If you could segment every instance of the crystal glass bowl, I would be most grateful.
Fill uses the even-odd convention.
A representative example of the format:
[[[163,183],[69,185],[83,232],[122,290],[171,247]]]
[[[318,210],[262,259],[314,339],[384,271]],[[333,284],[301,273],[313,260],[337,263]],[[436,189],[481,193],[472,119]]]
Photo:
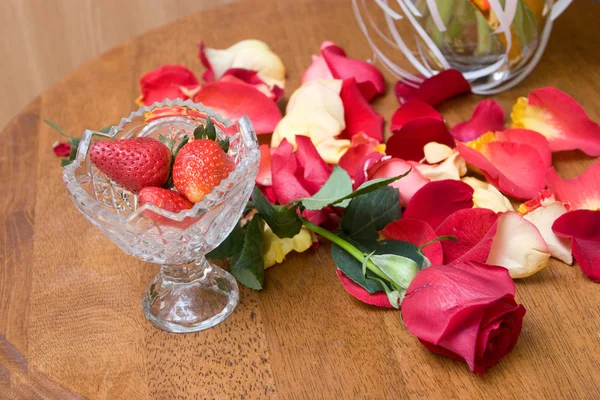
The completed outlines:
[[[202,104],[178,100],[166,100],[148,107],[142,107],[105,134],[86,129],[80,142],[76,160],[63,169],[63,178],[73,202],[83,215],[126,253],[145,261],[162,265],[160,272],[149,286],[141,304],[147,319],[156,326],[170,332],[192,332],[207,329],[223,321],[236,307],[238,300],[238,288],[235,279],[227,272],[207,261],[205,255],[220,244],[229,234],[239,219],[250,196],[258,170],[260,153],[256,135],[248,118],[244,117],[233,123],[223,118]],[[186,137],[193,137],[193,131],[200,124],[205,124],[208,116],[215,122],[219,139],[229,138],[230,146],[228,153],[237,166],[233,172],[191,209],[173,213],[149,204],[139,205],[137,195],[124,189],[110,179],[90,162],[88,150],[93,142],[144,136],[157,138],[162,135],[175,141],[175,146]]]

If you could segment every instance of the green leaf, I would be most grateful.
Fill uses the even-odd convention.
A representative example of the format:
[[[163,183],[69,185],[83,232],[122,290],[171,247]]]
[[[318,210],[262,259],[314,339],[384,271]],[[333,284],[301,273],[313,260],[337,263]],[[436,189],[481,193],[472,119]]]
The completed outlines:
[[[221,148],[222,148],[225,153],[227,153],[229,149],[229,146],[230,144],[228,139],[223,139],[225,140],[218,140],[218,143]]]
[[[378,237],[378,232],[391,222],[398,220],[401,216],[401,210],[399,193],[397,189],[389,186],[380,187],[373,192],[357,197],[351,201],[346,209],[340,222],[340,225],[344,235],[362,243],[366,243],[376,241]]]
[[[320,210],[333,203],[337,203],[341,207],[346,207],[350,200],[340,201],[340,199],[345,198],[352,193],[352,181],[350,177],[344,169],[338,166],[335,166],[332,173],[328,179],[318,192],[311,197],[301,200],[302,205],[309,210]]]
[[[197,140],[204,139],[205,137],[205,128],[203,125],[200,125],[194,130],[193,134],[195,139]]]
[[[331,253],[333,259],[337,266],[346,276],[365,289],[370,293],[373,293],[385,290],[381,283],[370,278],[376,278],[375,274],[368,270],[363,274],[362,264],[355,258],[339,246],[332,244]],[[381,255],[392,254],[402,256],[411,259],[418,265],[422,265],[423,261],[423,257],[419,252],[417,247],[407,242],[393,240],[373,242],[366,246],[353,240],[348,238],[343,238],[358,248],[365,253],[369,253],[373,252],[377,255]]]
[[[386,254],[382,255],[374,255],[369,258],[389,279],[396,289],[401,290],[406,290],[411,282],[419,271],[419,268],[415,261],[409,258],[400,255],[392,254]]]
[[[51,120],[47,119],[45,119],[44,122],[54,129],[58,131],[62,136],[69,138],[71,138],[71,136],[65,133],[61,127],[55,122]]]
[[[238,254],[242,251],[245,240],[245,233],[243,228],[238,223],[229,235],[218,247],[214,249],[206,255],[207,258],[215,260],[221,260],[225,259],[230,258]]]
[[[370,277],[366,279],[369,279],[375,281],[381,284],[387,296],[390,303],[394,308],[399,309],[399,305],[404,297],[406,290],[399,291],[401,290],[394,290],[390,289],[386,283],[382,279],[375,277]]]
[[[181,148],[187,144],[189,140],[189,137],[185,136],[181,141],[174,149],[172,153],[172,159],[174,162],[174,160]]]
[[[241,284],[252,289],[258,290],[262,289],[264,278],[264,264],[263,253],[264,245],[263,238],[264,224],[259,215],[254,215],[251,221],[246,225],[245,231],[245,238],[241,253],[231,258],[230,271]]]
[[[302,222],[297,213],[298,204],[294,202],[284,206],[272,205],[264,196],[258,187],[255,187],[252,194],[254,204],[259,214],[266,222],[273,232],[280,238],[291,238],[298,234],[302,227]]]
[[[173,151],[173,147],[175,143],[176,142],[172,139],[168,138],[161,134],[160,136],[159,134],[159,141],[165,145],[171,152]]]
[[[61,160],[61,166],[64,167],[70,165],[72,162],[72,160],[68,159],[67,160],[66,158]]]
[[[388,186],[389,184],[406,176],[410,173],[411,169],[410,168],[407,172],[401,175],[390,178],[380,178],[371,180],[363,183],[358,189],[347,196],[339,199],[332,204],[339,206],[338,202],[343,202],[346,200],[356,198],[363,195],[373,192],[382,187]]]
[[[69,141],[71,147],[68,159],[72,162],[76,159],[78,148],[80,142],[80,138],[70,138]]]
[[[210,117],[207,117],[207,122],[205,128],[204,133],[209,140],[215,141],[217,137],[216,130],[216,128]]]

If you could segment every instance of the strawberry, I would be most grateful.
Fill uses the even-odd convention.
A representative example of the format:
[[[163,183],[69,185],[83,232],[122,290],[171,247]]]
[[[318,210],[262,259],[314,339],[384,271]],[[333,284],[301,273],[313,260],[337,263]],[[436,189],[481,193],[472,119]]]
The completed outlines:
[[[159,187],[145,187],[138,192],[138,200],[141,205],[148,203],[152,204],[158,207],[171,212],[177,213],[185,209],[189,209],[193,207],[193,204],[180,194],[172,190],[166,189]]]
[[[223,145],[211,139],[196,139],[187,144],[180,149],[173,165],[172,174],[173,182],[178,191],[184,195],[187,199],[193,202],[199,202],[216,186],[234,170],[235,165],[231,158],[226,154],[222,147]]]
[[[103,141],[93,143],[90,148],[90,159],[97,168],[122,187],[133,192],[137,192],[144,187],[155,186],[162,186],[168,181],[172,157],[170,149],[158,140],[147,137],[138,137],[136,138],[124,139],[113,141]]]

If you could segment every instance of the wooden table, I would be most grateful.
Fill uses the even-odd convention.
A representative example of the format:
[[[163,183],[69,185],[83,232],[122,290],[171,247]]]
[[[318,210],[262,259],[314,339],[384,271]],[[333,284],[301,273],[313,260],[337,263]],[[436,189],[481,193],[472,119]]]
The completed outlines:
[[[249,37],[264,40],[281,56],[288,69],[288,95],[299,85],[301,74],[324,38],[338,42],[352,57],[369,58],[370,51],[356,24],[348,1],[266,1],[236,3],[196,15],[146,34],[82,67],[27,106],[0,135],[0,172],[2,192],[0,204],[0,398],[74,398],[78,396],[103,399],[264,398],[548,398],[600,398],[600,286],[585,278],[578,267],[569,267],[553,259],[548,268],[533,277],[517,282],[518,300],[528,308],[521,337],[515,350],[482,378],[469,373],[465,365],[427,352],[404,328],[397,311],[377,309],[358,302],[341,288],[326,245],[316,251],[289,256],[285,263],[267,270],[266,287],[261,293],[242,288],[240,304],[232,316],[216,328],[196,334],[176,335],[153,328],[144,318],[140,305],[142,292],[158,269],[126,255],[77,213],[62,183],[60,167],[50,148],[59,135],[41,121],[50,117],[72,133],[107,126],[132,111],[138,92],[138,79],[143,73],[166,63],[183,63],[199,73],[203,70],[196,56],[198,40],[204,39],[210,46],[220,48]],[[516,98],[539,86],[553,85],[572,94],[597,122],[600,118],[600,34],[600,7],[587,0],[577,0],[557,22],[548,49],[536,71],[519,87],[495,97],[508,111]],[[592,161],[576,151],[554,154],[555,165],[565,177],[579,173]],[[450,124],[467,118],[480,97],[466,96],[446,103],[441,109]],[[388,119],[398,105],[390,92],[375,105]]]

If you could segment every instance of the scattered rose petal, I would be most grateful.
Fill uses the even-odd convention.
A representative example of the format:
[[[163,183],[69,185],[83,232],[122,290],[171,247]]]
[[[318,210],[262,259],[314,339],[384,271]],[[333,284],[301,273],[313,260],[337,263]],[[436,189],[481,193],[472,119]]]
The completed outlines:
[[[544,165],[550,167],[552,163],[552,155],[547,140],[537,132],[525,129],[512,128],[495,133],[495,136],[498,141],[506,141],[529,145],[537,150],[541,160],[542,160]]]
[[[298,163],[293,147],[286,139],[275,149],[271,155],[272,182],[275,195],[279,204],[286,204],[294,200],[301,198],[310,197],[311,193],[303,185],[304,179],[302,166]]]
[[[408,242],[419,247],[439,237],[434,230],[427,222],[420,220],[408,218],[403,218],[387,225],[381,232],[382,236],[386,239],[396,240]],[[439,241],[430,244],[423,249],[423,254],[428,258],[432,265],[443,264],[444,256],[442,245]]]
[[[390,130],[395,131],[399,130],[407,123],[413,120],[424,118],[431,118],[443,121],[442,115],[430,105],[424,102],[417,100],[411,100],[400,106],[393,115],[390,122]]]
[[[140,84],[141,96],[136,100],[139,104],[149,106],[156,102],[161,102],[166,99],[174,100],[178,98],[186,100],[189,99],[190,90],[193,93],[199,86],[199,82],[194,74],[184,66],[178,65],[165,65],[143,75],[140,80]]]
[[[356,80],[357,85],[364,98],[368,101],[378,94],[385,93],[385,80],[380,70],[370,63],[350,58],[347,57],[341,48],[330,42],[325,43],[321,47],[321,51],[323,59],[334,78],[344,80],[352,78]]]
[[[346,139],[338,139],[330,137],[320,142],[316,147],[318,152],[326,163],[331,164],[338,164],[340,160],[345,154],[351,146],[351,141]]]
[[[571,239],[574,258],[578,263],[586,276],[595,282],[600,282],[600,210],[576,210],[564,214],[555,221],[552,227],[553,231],[559,236]]]
[[[462,178],[462,181],[468,184],[474,189],[473,200],[474,208],[485,208],[497,212],[514,211],[514,208],[508,198],[507,198],[493,186],[487,183],[471,177]]]
[[[285,84],[285,68],[280,58],[274,53],[271,50],[267,44],[258,40],[243,40],[224,50],[206,48],[202,41],[199,47],[199,56],[203,64],[208,69],[202,77],[208,82],[218,80],[223,76],[231,69],[242,69],[252,71],[256,71],[258,77],[272,89],[276,86],[283,89]]]
[[[368,177],[368,172],[370,168],[380,161],[385,158],[384,154],[377,152],[372,152],[374,153],[367,154],[361,162],[357,166],[356,171],[354,175],[354,187],[355,189],[362,185],[366,181],[373,178]]]
[[[532,135],[538,135],[534,132],[523,130],[521,132],[523,142],[501,140],[507,134],[503,133],[494,134],[490,132],[473,141],[466,144],[458,141],[457,149],[468,163],[480,169],[488,181],[504,193],[520,199],[530,199],[545,187],[544,175],[550,165],[546,156],[541,156],[546,148],[537,148],[528,143],[535,141],[530,139]]]
[[[56,142],[53,146],[53,151],[56,157],[67,157],[70,155],[71,149],[71,144],[67,142]]]
[[[549,204],[556,201],[555,195],[548,190],[541,190],[537,196],[521,204],[518,209],[519,214],[524,215],[538,208]],[[567,210],[570,210],[570,204],[567,208]],[[568,203],[565,204],[568,205]]]
[[[446,240],[441,242],[444,253],[444,264],[450,264],[461,261],[472,260],[480,262],[485,262],[488,258],[492,244],[492,240],[496,234],[498,217],[496,213],[490,210],[482,208],[472,208],[459,210],[449,216],[436,230],[436,234],[440,236],[449,235],[456,237],[457,241]]]
[[[570,240],[562,237],[558,237],[552,230],[553,223],[561,216],[568,212],[563,203],[556,201],[544,206],[539,207],[523,216],[527,220],[537,227],[547,245],[548,249],[552,256],[570,265],[573,263],[571,244]]]
[[[581,174],[575,178],[571,179],[562,179],[558,173],[553,168],[546,173],[546,181],[549,191],[553,193],[558,201],[565,202],[569,202],[573,210],[584,209],[596,210],[600,209],[600,161],[596,161]]]
[[[513,127],[530,129],[540,133],[548,139],[550,148],[553,152],[557,151],[578,149],[591,156],[600,156],[600,126],[591,120],[585,111],[578,102],[565,93],[555,88],[547,87],[533,90],[527,98],[522,97],[518,99],[512,111]]]
[[[390,158],[378,162],[374,164],[368,169],[367,174],[369,180],[381,178],[387,178],[397,176],[407,172],[411,169],[410,173],[406,176],[393,182],[390,186],[399,189],[401,205],[406,208],[415,193],[431,181],[426,178],[415,168],[409,162],[395,158]]]
[[[334,79],[334,78],[325,61],[322,56],[312,55],[312,63],[303,74],[301,81],[302,84],[309,82],[318,80],[323,79]],[[334,45],[334,42],[326,41],[321,44],[321,49],[330,45]]]
[[[474,111],[470,120],[457,124],[451,128],[450,132],[454,138],[462,142],[466,142],[471,141],[488,132],[500,131],[504,130],[504,122],[505,116],[502,107],[495,101],[491,99],[487,99],[479,102]]]
[[[309,137],[299,136],[297,139],[297,150],[295,154],[298,161],[302,168],[302,175],[304,179],[303,185],[307,188],[310,194],[314,194],[321,189],[331,174],[331,169],[327,164],[320,156]],[[274,169],[275,173],[278,169]]]
[[[419,88],[412,88],[408,86],[400,81],[395,85],[395,93],[400,104],[412,100],[420,100],[432,106],[435,106],[452,97],[465,93],[471,93],[471,87],[460,72],[454,69],[449,69],[439,73],[432,77],[427,79],[421,84]]]
[[[520,335],[525,308],[514,301],[515,285],[504,268],[468,261],[450,265],[431,266],[419,272],[409,286],[402,304],[402,317],[407,330],[418,338],[421,343],[432,352],[467,363],[471,371],[480,375],[513,349]]]
[[[263,254],[264,267],[267,268],[284,261],[286,255],[293,251],[300,253],[312,248],[313,242],[311,234],[309,230],[303,227],[300,232],[291,238],[280,238],[274,234],[270,227],[265,223],[265,230],[263,236],[264,249]]]
[[[390,156],[407,160],[418,161],[424,158],[424,146],[431,142],[435,142],[446,145],[452,148],[455,146],[454,141],[443,121],[431,118],[424,118],[411,121],[403,125],[401,129],[394,132],[387,142],[386,147],[386,153]]]
[[[507,212],[500,215],[496,234],[492,242],[490,253],[486,262],[488,264],[501,266],[507,268],[512,278],[524,278],[534,274],[547,266],[550,256],[546,243],[540,232],[535,225],[525,219],[516,212]]]
[[[282,117],[276,104],[261,92],[248,85],[229,82],[218,82],[206,84],[194,97],[194,102],[200,102],[211,108],[224,117],[232,121],[236,121],[243,116],[248,116],[252,123],[253,127],[257,134],[272,133]]]
[[[472,200],[473,190],[470,186],[460,181],[450,180],[442,180],[428,183],[415,193],[408,204],[403,215],[406,218],[412,218],[425,221],[435,229],[449,216],[460,209],[468,208],[472,208],[473,204]],[[399,180],[400,183],[405,178]]]
[[[343,272],[336,268],[336,272],[341,282],[344,289],[351,295],[362,302],[368,304],[373,305],[379,307],[390,308],[394,308],[390,303],[389,299],[384,291],[378,292],[372,294],[367,291],[359,285],[343,274]]]
[[[264,186],[272,186],[271,159],[271,148],[267,145],[260,145],[260,161],[259,170],[256,179],[256,184]]]
[[[361,132],[361,133],[354,135],[352,138],[350,147],[339,160],[338,165],[344,169],[345,169],[352,179],[361,171],[362,166],[362,162],[367,155],[375,151],[378,144],[377,140],[373,139]]]
[[[432,181],[447,180],[449,179],[454,180],[460,180],[460,178],[466,174],[467,170],[466,163],[463,157],[457,152],[453,151],[453,154],[442,162],[434,165],[423,164],[412,161],[411,162],[424,176]]]
[[[383,142],[383,125],[384,121],[383,117],[374,110],[369,104],[366,99],[362,96],[354,78],[344,79],[340,94],[344,107],[345,129],[342,135],[345,139],[350,139],[355,135],[362,132],[371,137],[379,142]]]
[[[272,89],[261,79],[257,76],[257,72],[243,69],[230,69],[218,80],[222,82],[229,82],[246,84],[258,90],[266,96],[276,102],[282,97],[284,93],[283,89],[278,86],[274,86]]]
[[[435,142],[428,142],[424,147],[424,160],[429,164],[436,164],[442,162],[450,157],[455,153],[454,149],[446,145]]]

